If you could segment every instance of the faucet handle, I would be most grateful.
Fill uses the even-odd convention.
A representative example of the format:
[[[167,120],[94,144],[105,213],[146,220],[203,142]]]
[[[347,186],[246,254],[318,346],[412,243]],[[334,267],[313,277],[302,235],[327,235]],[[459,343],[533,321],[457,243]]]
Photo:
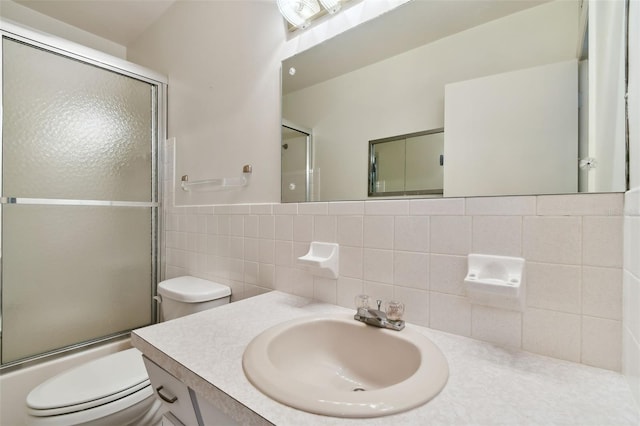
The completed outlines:
[[[354,301],[356,309],[365,309],[365,310],[369,308],[369,296],[365,294],[361,294],[356,296],[355,295]]]
[[[377,301],[376,299],[377,306],[377,308],[380,312],[381,310],[381,308],[382,300],[378,299]]]
[[[404,316],[405,307],[403,303],[396,301],[389,301],[386,305],[386,311],[387,319],[393,321],[398,321],[402,320],[403,314]]]

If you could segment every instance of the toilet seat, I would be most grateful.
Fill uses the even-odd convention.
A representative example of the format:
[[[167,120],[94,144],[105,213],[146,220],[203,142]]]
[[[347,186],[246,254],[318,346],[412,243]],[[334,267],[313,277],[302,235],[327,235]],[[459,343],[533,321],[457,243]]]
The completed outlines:
[[[46,417],[66,414],[90,409],[118,401],[114,406],[114,411],[127,400],[141,400],[153,394],[145,367],[140,352],[133,348],[103,357],[66,371],[44,382],[30,392],[26,400],[29,415],[39,417]]]
[[[230,296],[231,291],[228,286],[191,276],[184,276],[166,280],[158,284],[158,294],[176,301],[192,303],[212,301]]]

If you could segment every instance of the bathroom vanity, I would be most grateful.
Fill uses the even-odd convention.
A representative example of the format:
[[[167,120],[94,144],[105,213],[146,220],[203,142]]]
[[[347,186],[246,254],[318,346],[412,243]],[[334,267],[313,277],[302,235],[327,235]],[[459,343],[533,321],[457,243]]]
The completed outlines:
[[[448,425],[457,424],[509,424],[528,425],[551,424],[599,425],[637,425],[640,421],[640,415],[623,376],[614,372],[500,347],[479,341],[409,324],[406,326],[430,338],[444,354],[449,365],[450,376],[442,392],[429,402],[412,410],[388,416],[364,419],[342,418],[317,415],[294,409],[270,399],[251,384],[243,372],[242,361],[244,350],[255,337],[267,329],[288,320],[314,315],[354,314],[354,310],[274,291],[210,310],[136,330],[132,334],[132,344],[142,351],[153,372],[150,377],[154,388],[167,385],[159,380],[169,380],[183,395],[177,399],[187,407],[170,411],[184,424],[228,424],[232,421],[238,424],[259,425],[299,425],[303,424],[326,425],[359,423],[368,425],[411,424]],[[362,348],[363,356],[376,348]],[[176,393],[172,388],[166,397]]]

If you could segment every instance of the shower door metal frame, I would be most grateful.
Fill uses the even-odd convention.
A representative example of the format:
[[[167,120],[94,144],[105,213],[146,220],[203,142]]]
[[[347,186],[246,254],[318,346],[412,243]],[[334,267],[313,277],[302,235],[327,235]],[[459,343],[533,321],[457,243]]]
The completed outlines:
[[[9,39],[58,55],[145,82],[155,87],[156,105],[152,112],[153,134],[155,139],[152,143],[152,168],[153,172],[151,186],[152,196],[150,202],[128,202],[120,201],[45,199],[0,197],[0,204],[37,204],[60,205],[97,206],[147,207],[156,210],[152,216],[152,268],[151,297],[149,301],[151,305],[151,323],[157,322],[157,304],[153,302],[157,292],[157,283],[162,279],[164,238],[162,231],[163,211],[164,149],[167,132],[166,126],[167,102],[167,78],[159,73],[110,55],[61,38],[32,30],[0,19],[0,39]],[[4,372],[10,369],[19,368],[25,364],[77,350],[99,343],[116,340],[128,336],[130,332],[126,331],[82,342],[6,364],[0,366],[0,371]],[[0,304],[2,301],[2,254],[0,245]],[[0,90],[0,133],[2,128],[2,90]],[[0,149],[0,188],[2,184],[2,149]],[[0,336],[2,336],[2,313],[0,308]],[[2,43],[0,43],[0,59],[3,53]],[[2,60],[0,60],[0,76],[2,76]]]

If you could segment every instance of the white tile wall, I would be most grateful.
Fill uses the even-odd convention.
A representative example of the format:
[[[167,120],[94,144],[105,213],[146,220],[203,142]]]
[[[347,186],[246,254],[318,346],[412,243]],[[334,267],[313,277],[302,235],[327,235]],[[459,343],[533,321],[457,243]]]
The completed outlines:
[[[523,349],[528,351],[576,362],[581,362],[581,316],[560,311],[531,308],[527,308],[523,315]]]
[[[626,193],[625,198],[624,223],[624,246],[622,297],[622,320],[623,324],[622,331],[623,350],[622,369],[630,384],[637,403],[640,405],[640,188],[636,188]],[[601,309],[613,309],[601,306]]]
[[[522,348],[522,314],[523,313],[479,305],[472,305],[472,332],[471,337],[481,340],[492,342],[502,346]]]
[[[165,218],[166,277],[189,274],[211,279],[230,285],[236,300],[274,289],[351,307],[355,295],[365,292],[375,299],[397,299],[406,303],[406,319],[410,322],[506,346],[613,370],[627,369],[638,387],[640,327],[640,204],[631,207],[640,197],[637,193],[627,195],[627,211],[623,212],[624,194],[609,194],[409,200],[198,207],[172,207],[169,192]],[[468,253],[477,253],[522,256],[526,259],[526,305],[523,312],[471,304],[466,294],[463,283]],[[295,264],[295,258],[305,253],[311,240],[335,241],[340,244],[340,274],[337,280],[316,277]]]

